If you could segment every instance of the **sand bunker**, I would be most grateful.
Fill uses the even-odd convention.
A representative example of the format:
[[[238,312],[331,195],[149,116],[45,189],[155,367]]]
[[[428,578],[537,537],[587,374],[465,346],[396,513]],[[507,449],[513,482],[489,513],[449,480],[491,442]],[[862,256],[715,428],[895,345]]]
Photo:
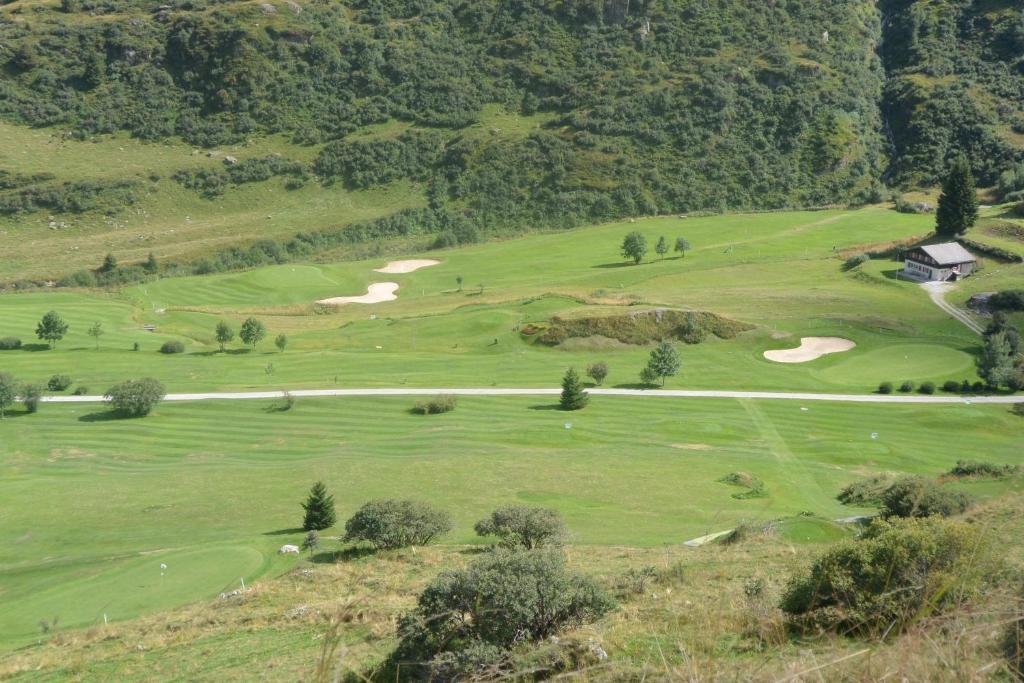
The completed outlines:
[[[800,346],[792,349],[774,350],[765,351],[763,355],[769,360],[782,363],[801,363],[811,361],[828,354],[849,351],[857,345],[851,340],[837,337],[802,337]]]
[[[392,282],[385,282],[383,283],[376,283],[369,285],[367,294],[360,296],[336,297],[320,300],[316,303],[331,305],[341,305],[354,303],[363,304],[371,304],[396,300],[398,296],[394,293],[399,289],[399,284]]]
[[[438,265],[440,261],[429,259],[413,259],[411,260],[402,260],[389,262],[385,267],[374,270],[374,272],[390,274],[402,274],[412,272],[422,268]]]

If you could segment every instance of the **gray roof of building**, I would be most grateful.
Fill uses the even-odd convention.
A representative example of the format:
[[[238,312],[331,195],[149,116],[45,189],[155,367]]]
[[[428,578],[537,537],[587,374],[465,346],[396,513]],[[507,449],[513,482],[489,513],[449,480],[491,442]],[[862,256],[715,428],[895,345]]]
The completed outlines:
[[[920,248],[940,265],[949,265],[976,261],[976,257],[958,243],[954,242],[937,244],[923,246]]]

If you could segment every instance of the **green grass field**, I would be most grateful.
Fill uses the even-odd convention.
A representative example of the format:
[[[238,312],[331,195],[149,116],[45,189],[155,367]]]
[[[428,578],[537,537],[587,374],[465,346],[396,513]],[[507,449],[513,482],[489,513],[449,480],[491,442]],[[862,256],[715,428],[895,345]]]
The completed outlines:
[[[446,543],[473,543],[472,522],[503,501],[555,506],[564,514],[578,545],[660,547],[738,524],[812,512],[819,518],[786,522],[781,537],[792,543],[832,541],[837,530],[819,521],[858,513],[834,501],[840,487],[861,475],[879,472],[943,473],[961,456],[1020,463],[1019,421],[1006,407],[875,405],[719,400],[664,400],[598,397],[585,411],[566,416],[543,398],[463,398],[456,413],[428,418],[410,414],[412,399],[303,399],[288,413],[262,401],[165,404],[145,420],[116,420],[100,405],[45,404],[36,416],[17,412],[0,423],[0,543],[10,550],[0,561],[0,649],[37,639],[43,619],[70,628],[124,619],[215,596],[246,581],[278,575],[296,562],[276,555],[279,545],[299,541],[300,502],[313,480],[324,479],[336,495],[342,520],[368,498],[420,497],[451,509],[458,526]],[[680,347],[684,367],[669,388],[869,392],[881,381],[971,379],[980,339],[931,303],[919,286],[894,279],[895,261],[875,260],[850,273],[842,270],[844,254],[928,233],[931,218],[876,209],[649,219],[536,235],[425,254],[443,263],[404,276],[373,273],[387,260],[277,266],[244,272],[154,281],[115,291],[46,290],[0,295],[0,336],[16,335],[28,344],[23,350],[0,352],[0,370],[34,382],[62,372],[94,394],[133,376],[159,377],[170,391],[381,386],[555,386],[567,366],[604,360],[612,367],[606,385],[634,385],[649,350],[591,338],[551,349],[524,340],[516,329],[531,321],[667,307],[710,311],[754,326],[736,338]],[[623,234],[636,228],[649,238],[685,236],[695,247],[683,259],[650,257],[640,266],[626,265],[617,252]],[[856,349],[795,366],[764,360],[765,349],[793,347],[806,336],[838,335],[856,341]],[[218,352],[212,329],[222,319],[237,325],[250,314],[263,319],[271,333],[258,349]],[[399,282],[397,301],[318,312],[314,300],[363,293],[369,283]],[[36,320],[53,308],[71,323],[71,333],[51,351],[33,341]],[[1020,278],[1022,267],[991,264],[952,297]],[[738,471],[764,481],[768,496],[743,500],[718,479]],[[985,498],[1019,485],[1014,481],[963,484]],[[170,338],[185,341],[186,353],[167,357],[156,350]],[[98,348],[85,331],[96,320],[104,325]],[[269,341],[281,331],[291,340],[282,354]]]
[[[373,273],[386,259],[323,265],[293,264],[211,276],[164,279],[113,292],[39,291],[0,297],[0,333],[31,341],[36,321],[49,309],[59,310],[71,324],[70,335],[53,350],[0,351],[3,368],[24,379],[42,379],[61,371],[96,392],[130,376],[149,375],[163,380],[171,390],[346,386],[551,386],[568,366],[604,360],[612,366],[608,384],[635,384],[648,350],[590,339],[553,349],[525,343],[516,329],[524,323],[564,316],[628,311],[663,306],[709,311],[754,325],[755,329],[729,341],[714,340],[683,348],[683,371],[668,383],[672,387],[870,391],[881,381],[971,379],[978,338],[938,309],[916,285],[894,279],[895,261],[875,260],[852,272],[842,272],[839,253],[926,233],[931,219],[879,209],[844,211],[650,219],[525,237],[425,255],[441,259],[443,264],[401,276]],[[212,331],[220,319],[237,326],[251,314],[264,320],[272,336],[284,331],[290,339],[286,353],[278,354],[268,339],[253,353],[236,342],[228,354],[218,354]],[[837,335],[855,340],[857,349],[802,365],[780,365],[763,359],[765,349],[794,347],[804,335]],[[639,228],[653,245],[659,235],[687,237],[695,247],[684,259],[654,257],[639,266],[626,265],[617,252],[624,232]],[[368,283],[399,282],[398,300],[379,304],[342,306],[336,313],[316,314],[312,303],[321,298],[365,293]],[[1020,277],[1020,266],[1001,266],[978,276],[978,287],[992,284],[991,272],[1006,280]],[[188,352],[171,358],[156,352],[167,339],[183,339]],[[97,350],[85,330],[99,320],[106,331]],[[142,330],[147,323],[157,326],[155,334]]]
[[[556,507],[564,514],[578,544],[642,546],[671,545],[748,520],[760,521],[809,511],[829,519],[859,513],[834,501],[840,487],[859,476],[876,472],[943,473],[961,456],[1022,464],[1018,420],[1004,406],[880,406],[753,401],[596,398],[586,410],[567,416],[543,400],[518,398],[465,398],[454,413],[430,418],[409,414],[411,399],[300,399],[291,412],[274,412],[270,401],[163,404],[153,416],[134,421],[112,420],[100,405],[51,405],[38,415],[8,418],[0,426],[0,497],[4,502],[0,544],[9,549],[0,565],[0,645],[17,645],[38,636],[40,621],[56,618],[63,628],[123,619],[188,602],[209,599],[246,581],[285,570],[296,561],[274,555],[279,545],[300,541],[301,500],[313,480],[324,479],[336,496],[341,520],[366,500],[378,497],[413,497],[431,501],[451,511],[458,527],[444,542],[473,543],[472,523],[500,503],[518,502]],[[767,497],[742,500],[732,497],[739,489],[717,481],[731,472],[746,472],[765,482]],[[821,527],[788,530],[790,541],[820,540]],[[1007,489],[987,483],[977,489],[987,497]]]

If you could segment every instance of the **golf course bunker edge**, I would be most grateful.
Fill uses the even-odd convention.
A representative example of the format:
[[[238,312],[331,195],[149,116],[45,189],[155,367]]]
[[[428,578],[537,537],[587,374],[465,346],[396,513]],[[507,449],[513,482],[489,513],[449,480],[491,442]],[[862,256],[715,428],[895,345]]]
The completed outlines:
[[[802,337],[798,348],[769,350],[763,353],[764,357],[770,361],[782,363],[801,363],[808,362],[829,354],[845,352],[855,348],[855,342],[841,337]]]
[[[355,303],[362,304],[371,304],[397,300],[397,294],[396,293],[399,288],[399,284],[392,282],[377,283],[370,284],[366,294],[358,296],[345,296],[328,298],[316,301],[318,304],[333,305],[342,305]]]

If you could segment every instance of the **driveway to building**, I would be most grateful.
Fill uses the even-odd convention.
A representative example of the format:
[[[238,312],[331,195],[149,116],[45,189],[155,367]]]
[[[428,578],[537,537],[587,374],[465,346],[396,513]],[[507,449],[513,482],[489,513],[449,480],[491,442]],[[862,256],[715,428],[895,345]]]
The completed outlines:
[[[981,335],[985,329],[977,322],[965,311],[951,304],[945,300],[946,293],[955,289],[955,286],[946,282],[921,282],[921,287],[927,291],[932,301],[943,310],[977,334]]]

